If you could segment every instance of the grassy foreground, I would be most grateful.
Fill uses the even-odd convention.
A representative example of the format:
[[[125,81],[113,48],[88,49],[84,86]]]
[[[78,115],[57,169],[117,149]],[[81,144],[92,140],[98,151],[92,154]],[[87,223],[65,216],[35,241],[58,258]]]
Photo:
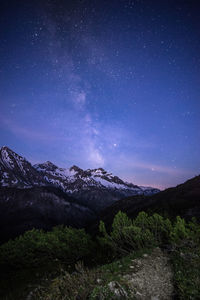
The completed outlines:
[[[60,226],[55,228],[50,232],[45,232],[41,230],[34,230],[27,232],[23,235],[0,246],[1,291],[0,299],[26,299],[27,295],[31,299],[71,299],[116,299],[116,290],[123,299],[134,299],[134,293],[130,289],[123,275],[128,273],[130,269],[130,263],[134,258],[141,257],[143,253],[151,252],[154,247],[158,247],[168,250],[173,268],[175,292],[178,299],[200,299],[200,226],[194,219],[188,223],[179,217],[173,222],[157,214],[151,215],[142,212],[133,220],[129,219],[126,214],[119,212],[114,218],[111,232],[107,232],[104,222],[100,222],[98,237],[92,239],[84,230]]]

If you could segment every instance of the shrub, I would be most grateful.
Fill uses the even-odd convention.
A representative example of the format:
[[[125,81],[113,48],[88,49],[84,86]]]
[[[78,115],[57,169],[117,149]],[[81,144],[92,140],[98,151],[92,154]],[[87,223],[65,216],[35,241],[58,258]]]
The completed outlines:
[[[144,212],[140,212],[136,218],[133,222],[136,226],[138,226],[143,230],[147,229],[153,234],[155,241],[159,244],[165,242],[166,242],[169,240],[169,236],[172,229],[172,225],[170,220],[167,218],[165,219],[160,215],[156,213],[151,216],[148,216],[148,214]]]
[[[50,253],[52,257],[70,263],[74,263],[79,260],[81,260],[88,255],[91,251],[93,245],[90,236],[86,234],[84,229],[76,229],[68,227],[61,226],[53,228],[53,231],[47,233],[46,237],[47,239],[47,243],[49,246]]]
[[[105,224],[101,221],[100,223],[99,230],[102,235],[99,239],[101,245],[105,246],[109,249],[116,255],[122,254],[126,254],[133,250],[137,250],[146,247],[151,247],[155,242],[154,236],[148,228],[136,226],[136,223],[131,221],[126,214],[119,211],[115,217],[112,226],[112,230],[110,234],[108,234],[105,228]],[[143,217],[144,215],[139,217]]]
[[[86,261],[91,266],[98,263],[103,263],[113,261],[116,257],[133,252],[136,254],[154,246],[159,246],[168,243],[172,252],[171,257],[174,270],[174,278],[177,291],[180,299],[196,299],[200,292],[200,227],[195,219],[187,223],[179,215],[173,223],[168,219],[157,214],[149,215],[144,212],[139,213],[133,221],[124,213],[120,211],[115,217],[112,225],[111,232],[107,232],[104,222],[100,221],[99,228],[100,236],[93,242],[90,236],[82,229],[76,229],[69,227],[59,226],[54,228],[49,232],[34,229],[25,233],[25,234],[0,246],[0,267],[4,278],[6,273],[10,276],[9,267],[15,273],[23,271],[32,272],[32,267],[39,267],[43,266],[49,270],[59,270],[61,265],[65,268],[65,264],[69,265],[73,265],[73,268],[67,268],[74,270],[74,264],[78,261]],[[64,271],[46,288],[40,288],[34,293],[37,299],[96,299],[112,299],[112,292],[108,287],[108,282],[115,280],[115,272],[119,267],[114,263],[112,263],[113,267],[112,277],[102,281],[103,276],[106,272],[102,272],[85,268],[79,263],[72,275]],[[101,283],[97,286],[98,280],[101,273]]]
[[[132,220],[127,217],[129,216],[125,215],[127,214],[120,211],[115,215],[112,225],[112,231],[115,232],[120,232],[124,227],[128,227],[132,225]]]
[[[94,289],[97,283],[97,280],[99,276],[98,272],[93,271],[83,267],[83,263],[78,262],[75,267],[75,271],[71,274],[65,271],[58,277],[53,280],[49,286],[45,287],[41,287],[36,290],[33,295],[31,299],[56,300],[54,299],[61,300],[65,299],[69,300],[80,299],[84,300],[88,299],[91,293]]]
[[[79,260],[87,256],[91,251],[92,246],[92,242],[90,236],[82,229],[74,229],[69,227],[59,226],[61,227],[56,227],[50,232],[46,232],[39,230],[34,229],[30,231],[25,232],[25,234],[0,246],[0,266],[19,268],[40,266],[45,264],[54,262],[56,260],[72,264]]]
[[[181,244],[181,243],[189,238],[190,231],[186,226],[185,220],[183,219],[179,216],[177,216],[176,219],[176,221],[170,233],[170,240],[172,244],[177,245]]]

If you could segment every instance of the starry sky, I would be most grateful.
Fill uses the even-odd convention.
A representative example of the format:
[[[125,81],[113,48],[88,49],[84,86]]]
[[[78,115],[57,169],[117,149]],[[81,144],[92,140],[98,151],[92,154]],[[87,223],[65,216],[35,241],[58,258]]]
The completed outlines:
[[[123,179],[137,184],[155,186],[163,189],[170,186],[174,186],[200,173],[200,5],[197,0],[153,0],[57,0],[11,1],[1,1],[0,10],[0,146],[6,145],[33,163],[43,162],[49,160],[61,167],[69,167],[75,164],[84,169],[102,167]]]

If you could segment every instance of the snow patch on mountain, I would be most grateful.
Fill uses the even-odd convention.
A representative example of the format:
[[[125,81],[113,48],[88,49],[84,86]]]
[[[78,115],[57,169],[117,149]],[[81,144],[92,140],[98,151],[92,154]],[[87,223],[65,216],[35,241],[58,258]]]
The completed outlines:
[[[47,161],[41,164],[37,164],[33,166],[23,157],[17,154],[6,146],[5,146],[0,149],[0,186],[6,186],[24,188],[35,186],[42,186],[49,185],[61,188],[65,192],[70,194],[77,193],[81,191],[107,190],[108,191],[121,191],[123,195],[127,194],[152,194],[158,192],[159,190],[149,187],[141,187],[124,181],[111,173],[106,171],[102,168],[84,170],[75,165],[69,168],[61,168],[49,161]]]

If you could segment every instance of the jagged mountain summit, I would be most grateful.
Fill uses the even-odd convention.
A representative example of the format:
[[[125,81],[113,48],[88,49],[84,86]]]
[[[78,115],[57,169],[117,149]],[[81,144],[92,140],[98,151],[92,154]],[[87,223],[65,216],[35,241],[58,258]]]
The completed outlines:
[[[90,222],[97,218],[100,211],[118,200],[128,196],[150,194],[158,192],[158,189],[140,187],[131,183],[127,183],[101,168],[83,170],[75,165],[68,169],[61,168],[48,161],[42,164],[33,165],[24,158],[5,146],[0,149],[0,242],[16,236],[32,228],[38,228],[49,229],[56,225],[62,224],[77,227],[84,227]]]
[[[159,189],[142,187],[129,183],[125,182],[118,177],[114,176],[103,169],[103,168],[83,170],[77,166],[73,166],[70,168],[61,168],[49,161],[41,164],[37,164],[33,166],[24,158],[17,154],[9,148],[4,146],[0,150],[0,186],[22,188],[30,188],[36,186],[53,186],[61,189],[69,195],[77,199],[84,205],[96,211],[100,210],[111,204],[115,201],[127,196],[138,195],[150,195],[159,192]]]
[[[68,169],[60,168],[48,161],[42,164],[38,164],[34,165],[37,171],[43,174],[45,178],[51,184],[59,186],[67,192],[71,192],[71,193],[80,189],[86,189],[89,187],[97,187],[115,189],[127,190],[131,190],[137,193],[142,194],[146,194],[151,193],[156,189],[140,187],[131,183],[125,182],[118,177],[111,174],[106,171],[102,168],[94,169],[90,169],[84,170],[76,166],[75,165]]]
[[[46,180],[44,180],[43,176],[39,173],[35,169],[25,158],[17,154],[6,146],[3,146],[0,150],[0,186],[10,187],[27,188],[34,186],[42,186],[47,184]]]
[[[155,193],[159,191],[159,190],[152,188],[147,188],[138,186],[130,183],[125,182],[118,177],[111,174],[106,171],[102,168],[94,169],[90,169],[84,170],[76,166],[72,166],[71,168],[67,169],[60,168],[48,161],[42,164],[33,165],[37,171],[41,173],[48,182],[48,183],[61,188],[67,193],[80,200],[85,205],[97,212],[115,201],[127,196],[136,195],[150,195]]]

